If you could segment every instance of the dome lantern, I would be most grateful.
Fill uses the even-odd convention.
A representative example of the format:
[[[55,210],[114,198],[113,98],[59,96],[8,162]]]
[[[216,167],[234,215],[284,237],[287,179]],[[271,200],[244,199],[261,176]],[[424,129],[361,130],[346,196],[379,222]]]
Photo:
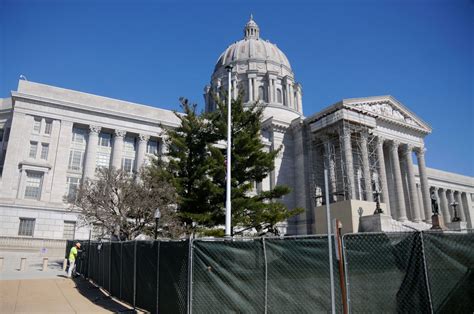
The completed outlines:
[[[251,38],[258,39],[259,37],[259,28],[255,21],[253,20],[253,16],[251,13],[250,19],[247,23],[244,29],[244,38],[247,39]]]

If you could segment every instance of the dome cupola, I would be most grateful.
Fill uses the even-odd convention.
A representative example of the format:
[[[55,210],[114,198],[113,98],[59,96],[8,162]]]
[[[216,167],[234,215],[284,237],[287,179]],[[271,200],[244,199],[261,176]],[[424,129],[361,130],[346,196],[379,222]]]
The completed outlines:
[[[279,117],[287,115],[291,119],[302,116],[302,89],[300,84],[295,82],[291,66],[285,54],[274,44],[260,37],[260,28],[251,16],[244,28],[244,38],[231,44],[219,57],[212,75],[210,85],[206,86],[204,93],[206,104],[206,111],[214,111],[216,106],[213,100],[212,93],[218,95],[221,88],[227,89],[227,66],[232,66],[232,96],[236,97],[242,91],[245,103],[252,103],[257,101],[266,107],[265,111],[275,111],[271,108],[277,109]]]

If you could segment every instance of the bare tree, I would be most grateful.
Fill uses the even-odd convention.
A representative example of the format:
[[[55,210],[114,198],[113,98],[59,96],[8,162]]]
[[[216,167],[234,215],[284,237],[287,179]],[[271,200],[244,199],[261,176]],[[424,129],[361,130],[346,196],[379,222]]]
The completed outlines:
[[[176,194],[173,187],[163,178],[150,175],[150,171],[145,169],[135,176],[131,175],[121,170],[98,168],[94,179],[86,179],[80,186],[72,205],[74,209],[80,210],[82,218],[90,225],[99,224],[108,234],[113,235],[121,239],[132,239],[141,234],[152,235],[155,227],[155,220],[154,215],[157,208],[161,210],[161,216],[159,229],[163,237],[176,238],[185,235],[185,228],[177,217],[172,205],[176,200]]]

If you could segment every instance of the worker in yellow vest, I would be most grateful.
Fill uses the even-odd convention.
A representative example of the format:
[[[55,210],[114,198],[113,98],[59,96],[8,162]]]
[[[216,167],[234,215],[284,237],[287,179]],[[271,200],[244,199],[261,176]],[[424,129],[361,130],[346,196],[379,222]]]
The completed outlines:
[[[77,257],[78,251],[79,249],[80,251],[81,244],[78,242],[71,248],[68,259],[69,261],[69,266],[67,278],[71,278],[73,271],[75,267],[75,262]]]

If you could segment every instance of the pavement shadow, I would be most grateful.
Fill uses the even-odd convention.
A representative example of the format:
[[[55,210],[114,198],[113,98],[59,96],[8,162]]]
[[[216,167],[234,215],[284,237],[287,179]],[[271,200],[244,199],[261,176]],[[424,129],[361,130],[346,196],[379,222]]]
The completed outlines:
[[[116,301],[105,293],[100,289],[82,277],[78,276],[73,279],[76,285],[76,289],[85,297],[95,304],[109,311],[116,313],[137,313],[135,310],[120,303]],[[65,277],[62,275],[58,275],[58,277]]]

